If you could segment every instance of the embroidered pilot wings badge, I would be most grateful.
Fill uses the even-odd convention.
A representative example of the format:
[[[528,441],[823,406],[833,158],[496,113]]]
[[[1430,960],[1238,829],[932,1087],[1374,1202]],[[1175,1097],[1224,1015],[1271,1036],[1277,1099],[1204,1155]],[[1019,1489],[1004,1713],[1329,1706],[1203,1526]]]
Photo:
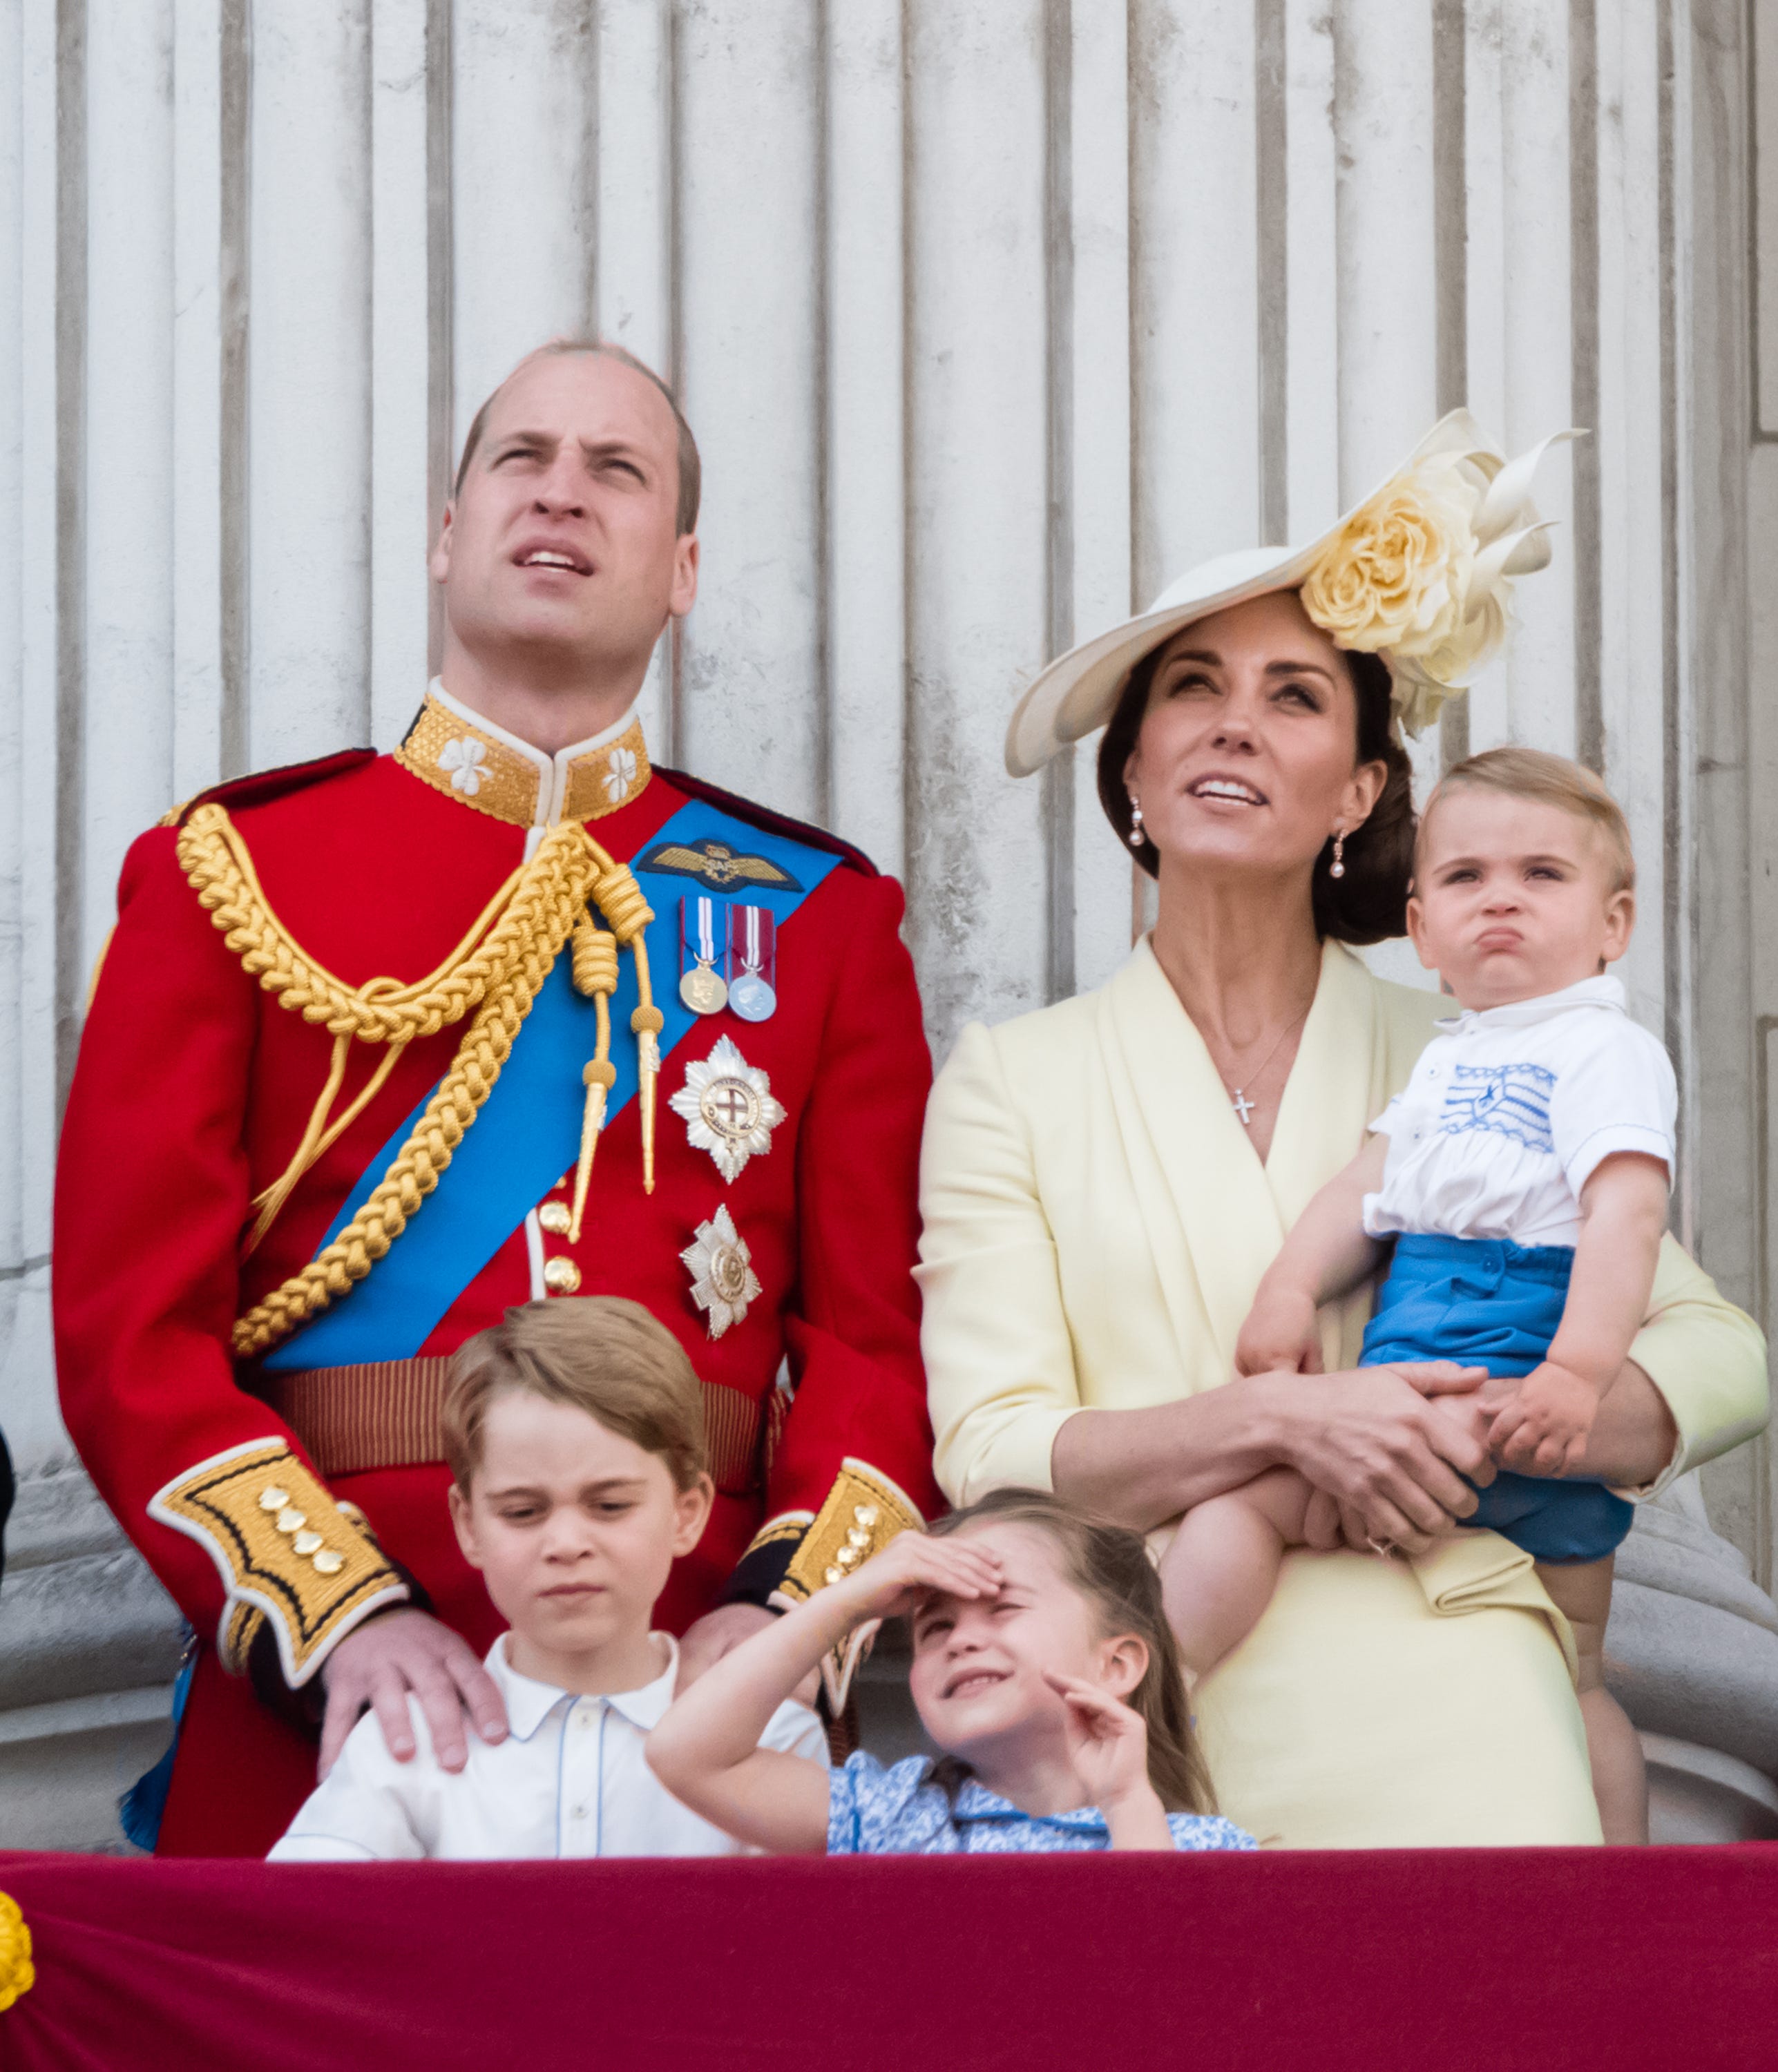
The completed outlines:
[[[720,1037],[706,1060],[688,1065],[685,1085],[671,1097],[669,1106],[686,1121],[691,1146],[710,1152],[725,1181],[733,1182],[752,1156],[769,1153],[772,1130],[785,1120],[785,1109],[770,1092],[769,1076],[763,1071],[749,1066],[730,1037]]]
[[[726,890],[736,886],[750,886],[786,891],[801,891],[804,888],[791,874],[764,857],[746,854],[718,840],[707,838],[695,841],[666,841],[637,860],[633,867],[639,870],[689,877],[712,890]]]

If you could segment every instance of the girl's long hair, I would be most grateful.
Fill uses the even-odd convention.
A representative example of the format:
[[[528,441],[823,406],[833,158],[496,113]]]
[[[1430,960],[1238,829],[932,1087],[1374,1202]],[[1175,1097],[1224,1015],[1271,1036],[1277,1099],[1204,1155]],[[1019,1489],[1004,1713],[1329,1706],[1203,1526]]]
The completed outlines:
[[[1208,1772],[1192,1729],[1182,1660],[1163,1607],[1159,1577],[1141,1536],[1130,1529],[1103,1521],[1048,1492],[1006,1487],[939,1519],[928,1530],[933,1537],[947,1536],[986,1523],[1026,1526],[1043,1534],[1059,1550],[1064,1575],[1094,1605],[1103,1638],[1133,1633],[1146,1644],[1149,1659],[1143,1676],[1126,1700],[1145,1721],[1149,1778],[1167,1811],[1211,1814],[1216,1809]],[[932,1777],[952,1797],[970,1770],[960,1759],[945,1755],[933,1765]]]

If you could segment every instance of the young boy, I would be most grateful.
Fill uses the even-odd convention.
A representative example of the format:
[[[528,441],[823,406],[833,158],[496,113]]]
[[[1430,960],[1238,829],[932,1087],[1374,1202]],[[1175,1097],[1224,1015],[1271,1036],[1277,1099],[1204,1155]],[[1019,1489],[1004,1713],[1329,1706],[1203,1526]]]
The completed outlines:
[[[1572,1626],[1595,1790],[1607,1841],[1647,1841],[1646,1786],[1637,1737],[1603,1684],[1603,1656],[1615,1550],[1629,1530],[1633,1507],[1595,1481],[1553,1479],[1579,1466],[1599,1400],[1620,1371],[1644,1320],[1666,1216],[1677,1100],[1665,1050],[1628,1016],[1622,985],[1603,973],[1627,948],[1634,919],[1633,859],[1624,815],[1591,773],[1548,754],[1508,747],[1459,763],[1434,790],[1420,824],[1408,927],[1418,952],[1463,1010],[1426,1049],[1361,1153],[1309,1203],[1261,1283],[1236,1351],[1239,1372],[1319,1369],[1319,1309],[1368,1280],[1393,1240],[1393,1256],[1364,1343],[1364,1364],[1447,1359],[1523,1380],[1492,1416],[1471,1408],[1502,1469],[1464,1526],[1491,1527],[1533,1556],[1542,1585]],[[1277,1470],[1188,1512],[1162,1565],[1168,1607],[1189,1667],[1205,1671],[1245,1637],[1268,1603],[1286,1546],[1301,1544],[1308,1487],[1293,1470]]]
[[[740,1845],[683,1807],[657,1781],[643,1758],[644,1740],[672,1701],[678,1666],[677,1642],[649,1623],[673,1560],[696,1547],[710,1510],[700,1385],[678,1342],[639,1304],[610,1297],[533,1302],[508,1311],[503,1323],[467,1341],[455,1357],[442,1412],[444,1455],[455,1479],[448,1499],[459,1544],[509,1626],[486,1658],[507,1707],[511,1733],[497,1744],[471,1741],[467,1766],[454,1775],[438,1765],[418,1704],[409,1704],[418,1750],[410,1761],[394,1760],[373,1716],[359,1721],[331,1770],[270,1853],[272,1860],[688,1856],[743,1853]],[[788,1702],[774,1712],[759,1745],[827,1762],[826,1736],[811,1710]]]

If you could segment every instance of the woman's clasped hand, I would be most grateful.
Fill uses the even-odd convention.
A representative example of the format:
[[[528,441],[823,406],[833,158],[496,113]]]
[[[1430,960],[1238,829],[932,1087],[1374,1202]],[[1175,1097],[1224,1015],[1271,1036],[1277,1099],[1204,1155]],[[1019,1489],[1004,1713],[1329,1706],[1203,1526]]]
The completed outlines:
[[[1430,1362],[1395,1367],[1362,1368],[1315,1376],[1253,1377],[1280,1382],[1276,1412],[1286,1429],[1282,1455],[1314,1488],[1305,1534],[1311,1547],[1393,1548],[1409,1556],[1422,1553],[1476,1509],[1474,1483],[1485,1486],[1495,1476],[1475,1401],[1487,1371]]]

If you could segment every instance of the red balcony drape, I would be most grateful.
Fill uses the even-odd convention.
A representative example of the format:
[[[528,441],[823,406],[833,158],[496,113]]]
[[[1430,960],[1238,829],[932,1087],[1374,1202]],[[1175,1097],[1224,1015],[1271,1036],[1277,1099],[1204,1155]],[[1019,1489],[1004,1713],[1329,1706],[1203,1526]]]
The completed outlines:
[[[506,2068],[721,2067],[721,2071],[1027,2072],[1047,2066],[1200,2072],[1412,2072],[1746,2068],[1778,2063],[1778,1844],[1692,1849],[612,1863],[331,1868],[0,1854],[0,1888],[17,1900],[33,1933],[37,1983],[0,2017],[3,2072],[506,2072]]]

